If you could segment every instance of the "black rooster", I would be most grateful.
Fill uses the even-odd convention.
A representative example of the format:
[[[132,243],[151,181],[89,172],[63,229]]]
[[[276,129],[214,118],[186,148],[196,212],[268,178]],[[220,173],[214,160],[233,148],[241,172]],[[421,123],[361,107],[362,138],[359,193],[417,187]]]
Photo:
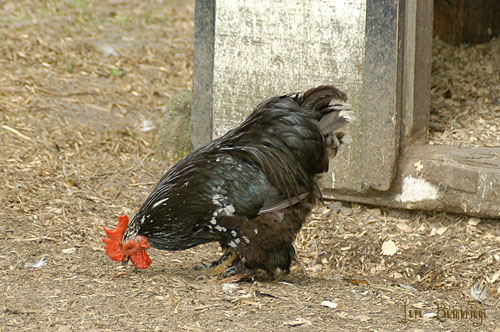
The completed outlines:
[[[166,250],[182,250],[216,240],[227,252],[215,265],[213,271],[220,274],[230,267],[236,271],[262,269],[272,277],[277,269],[287,273],[295,253],[292,242],[315,203],[321,195],[314,176],[326,172],[329,165],[327,148],[331,150],[330,156],[334,156],[342,142],[344,134],[338,131],[350,119],[345,115],[351,106],[345,103],[347,95],[332,86],[320,86],[300,94],[291,94],[272,98],[261,103],[241,125],[182,159],[163,176],[129,225],[127,216],[122,216],[115,231],[105,229],[110,239],[104,239],[108,255],[114,260],[121,261],[131,259],[136,267],[147,268],[151,262],[145,250],[149,247]]]

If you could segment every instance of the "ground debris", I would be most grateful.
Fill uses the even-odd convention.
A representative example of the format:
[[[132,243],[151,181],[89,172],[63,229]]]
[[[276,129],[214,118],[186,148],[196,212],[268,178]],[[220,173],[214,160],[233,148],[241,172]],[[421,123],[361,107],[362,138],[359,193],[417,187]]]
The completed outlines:
[[[329,308],[334,309],[338,307],[338,304],[334,302],[326,300],[325,300],[320,303],[321,305]]]
[[[312,322],[308,320],[301,318],[297,318],[296,320],[283,322],[283,325],[288,326],[293,326],[291,327],[300,326],[311,326],[312,324]]]
[[[224,283],[221,288],[224,293],[228,295],[234,295],[238,289],[239,288],[237,284],[235,283]]]
[[[35,262],[27,262],[25,263],[25,267],[28,268],[38,269],[43,267],[46,263],[46,259],[45,257],[41,257],[40,260],[39,260]]]
[[[486,284],[482,284],[478,282],[472,285],[470,289],[470,295],[472,299],[479,301],[483,301],[487,299],[488,297],[489,286]]]
[[[390,240],[386,240],[382,245],[382,253],[383,255],[392,256],[396,254],[398,250],[398,248],[394,242],[395,241]]]
[[[500,67],[500,37],[495,37],[489,43],[453,47],[435,38],[433,42],[431,103],[430,126],[430,143],[440,145],[500,147],[500,77],[497,72]]]
[[[468,224],[468,218],[451,214],[385,210],[344,202],[339,205],[351,209],[349,215],[319,205],[294,242],[299,264],[293,264],[290,273],[277,282],[261,281],[240,282],[233,295],[225,294],[217,279],[202,277],[193,268],[199,261],[210,262],[223,254],[217,244],[209,244],[179,252],[149,251],[154,263],[144,271],[109,260],[103,249],[104,227],[114,226],[119,215],[136,213],[151,190],[170,165],[155,159],[156,129],[143,131],[145,118],[158,127],[163,107],[172,95],[191,89],[194,0],[154,1],[60,1],[8,0],[0,5],[0,70],[0,196],[2,200],[0,215],[0,331],[55,331],[68,328],[72,331],[270,331],[310,329],[307,322],[294,328],[283,322],[297,322],[299,317],[310,322],[315,330],[382,331],[401,331],[422,326],[421,330],[474,330],[470,321],[440,321],[433,319],[401,324],[403,302],[413,308],[433,309],[434,301],[442,300],[458,306],[469,303],[472,281],[480,274],[488,286],[488,298],[476,306],[487,309],[487,317],[477,331],[494,331],[500,324],[500,310],[489,302],[497,301],[499,292],[500,232],[497,221],[483,220],[475,226]],[[381,246],[391,239],[399,249],[393,256],[381,255]],[[40,269],[24,268],[24,262],[36,263],[40,257],[47,257],[47,263]],[[108,44],[118,55],[106,56],[101,44]],[[335,310],[320,304],[323,299],[340,304]],[[442,235],[429,236],[432,229],[448,228]],[[418,292],[391,286],[396,283],[414,287]],[[112,68],[123,70],[124,74],[113,77]]]

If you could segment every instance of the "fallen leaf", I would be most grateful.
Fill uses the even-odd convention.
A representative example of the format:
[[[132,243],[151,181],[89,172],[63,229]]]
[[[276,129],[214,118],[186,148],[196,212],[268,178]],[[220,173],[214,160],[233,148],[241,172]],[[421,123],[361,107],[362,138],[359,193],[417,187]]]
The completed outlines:
[[[382,245],[382,251],[383,255],[392,256],[397,253],[398,249],[394,241],[390,240],[386,240]]]
[[[70,248],[64,249],[61,251],[65,254],[70,254],[75,252],[76,250],[76,248],[72,247],[74,248]]]

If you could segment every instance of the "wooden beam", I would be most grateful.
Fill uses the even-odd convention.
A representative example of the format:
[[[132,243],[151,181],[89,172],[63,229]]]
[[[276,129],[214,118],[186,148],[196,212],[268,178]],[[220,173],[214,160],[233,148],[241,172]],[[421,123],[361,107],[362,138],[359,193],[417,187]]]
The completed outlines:
[[[496,0],[434,0],[434,36],[449,44],[457,46],[461,44],[474,44],[487,42],[492,38],[500,35],[500,21],[499,17],[500,9],[500,1]]]
[[[396,173],[399,149],[400,125],[400,116],[397,108],[398,48],[398,2],[393,0],[380,0],[376,1],[367,1],[366,14],[364,68],[363,78],[364,96],[363,109],[359,111],[362,128],[361,153],[361,192],[373,189],[384,191],[389,189]]]
[[[407,152],[402,157],[399,174],[391,190],[383,193],[375,192],[365,195],[340,194],[329,189],[324,192],[325,197],[333,199],[339,199],[377,205],[382,205],[399,208],[443,211],[468,214],[480,217],[496,218],[500,217],[500,148],[460,148],[448,146],[439,146],[423,145]]]
[[[402,47],[401,51],[402,55],[402,74],[398,83],[402,88],[401,92],[402,96],[402,125],[401,138],[402,146],[405,147],[417,144],[421,145],[427,143],[428,137],[429,110],[430,106],[432,39],[432,0],[422,0],[418,1],[406,1],[404,11],[404,24],[401,32],[402,36]]]
[[[206,144],[212,140],[212,120],[213,86],[214,64],[215,13],[215,0],[197,0],[195,6],[194,56],[193,97],[191,115],[191,138],[192,144],[195,149]]]

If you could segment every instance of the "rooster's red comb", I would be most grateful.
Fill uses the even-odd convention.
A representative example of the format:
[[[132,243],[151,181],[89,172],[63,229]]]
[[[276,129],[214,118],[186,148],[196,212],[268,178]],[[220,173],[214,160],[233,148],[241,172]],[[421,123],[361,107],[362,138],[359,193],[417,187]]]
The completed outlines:
[[[104,238],[103,241],[106,245],[105,248],[106,252],[110,258],[116,261],[122,261],[126,258],[123,253],[121,244],[124,233],[128,226],[129,220],[127,215],[119,216],[119,222],[115,229],[116,230],[112,230],[105,228],[104,229],[109,239]]]

